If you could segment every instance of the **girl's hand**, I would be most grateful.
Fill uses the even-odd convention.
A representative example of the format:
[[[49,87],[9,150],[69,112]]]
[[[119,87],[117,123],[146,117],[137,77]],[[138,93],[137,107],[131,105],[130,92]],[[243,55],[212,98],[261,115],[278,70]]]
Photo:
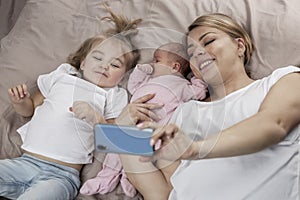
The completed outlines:
[[[97,123],[106,123],[106,121],[102,115],[94,109],[91,105],[86,102],[82,101],[75,101],[70,109],[74,114],[75,116],[76,117],[82,120],[85,120],[92,125],[94,125]]]
[[[172,161],[181,160],[181,159],[186,160],[199,159],[199,148],[196,142],[195,142],[188,136],[181,131],[175,124],[171,124],[163,126],[157,124],[152,122],[144,122],[144,123],[136,125],[140,128],[153,128],[154,130],[152,138],[149,144],[153,146],[160,140],[161,144],[161,147],[155,151],[153,157],[141,157],[140,160],[144,162],[153,161],[161,159]]]
[[[14,87],[8,89],[8,93],[11,101],[13,104],[20,104],[24,102],[24,101],[30,97],[30,92],[29,94],[27,85],[23,84],[19,85],[18,85]]]
[[[127,105],[123,110],[119,116],[115,119],[116,124],[123,125],[135,125],[140,121],[157,121],[160,119],[152,110],[161,108],[164,105],[149,103],[145,103],[154,97],[156,95],[152,94],[148,94]]]

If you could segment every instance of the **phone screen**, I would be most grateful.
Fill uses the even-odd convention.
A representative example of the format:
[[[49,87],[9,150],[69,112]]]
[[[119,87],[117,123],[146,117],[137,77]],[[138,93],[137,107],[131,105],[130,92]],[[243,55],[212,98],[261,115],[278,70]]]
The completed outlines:
[[[96,124],[94,129],[95,135],[95,151],[108,152],[114,153],[127,154],[140,155],[149,156],[153,155],[154,150],[150,144],[150,140],[152,135],[153,129],[139,129],[133,126],[125,126],[106,124]]]

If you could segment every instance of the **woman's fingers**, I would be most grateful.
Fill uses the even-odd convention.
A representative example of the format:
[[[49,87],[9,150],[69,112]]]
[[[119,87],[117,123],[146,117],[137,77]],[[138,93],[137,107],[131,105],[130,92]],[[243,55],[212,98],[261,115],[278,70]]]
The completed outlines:
[[[133,102],[131,103],[137,103],[135,104],[141,103],[145,103],[151,99],[156,95],[154,94],[149,94],[145,95],[137,99]]]
[[[150,141],[150,145],[152,145],[152,146],[158,142],[160,139],[163,145],[164,144],[168,143],[168,141],[174,137],[175,133],[179,130],[177,126],[172,124],[162,126],[154,122],[146,121],[142,123],[137,125],[137,127],[142,128],[150,128],[154,129],[151,140]]]
[[[185,153],[191,147],[192,141],[188,136],[184,135],[180,130],[175,124],[171,124],[163,126],[157,124],[153,122],[143,122],[143,123],[136,125],[140,128],[150,128],[154,129],[154,130],[150,143],[150,145],[155,146],[160,139],[161,141],[161,146],[154,152],[153,156],[149,157],[142,156],[139,161],[145,162],[154,161],[159,159],[163,159],[171,161],[175,161],[179,159],[180,157],[184,158],[189,157],[189,155]]]
[[[137,108],[138,114],[140,115],[139,118],[140,121],[150,121],[154,120],[155,121],[159,121],[160,119],[160,117],[153,112],[153,111],[142,106],[138,107]]]
[[[152,108],[157,108],[161,107],[161,105],[153,104],[139,104],[131,103],[127,105],[127,106],[122,112],[117,119],[118,124],[122,124],[127,125],[131,124],[134,125],[139,121],[156,121],[160,120],[160,117],[155,114],[152,110]]]
[[[164,106],[160,104],[150,103],[145,103],[148,101],[153,98],[156,94],[148,94],[146,95],[141,97],[127,105],[123,110],[120,115],[116,118],[115,123],[122,125],[135,125],[137,122],[142,121],[156,121],[160,120],[160,117],[156,115],[153,111],[154,109],[158,109]]]

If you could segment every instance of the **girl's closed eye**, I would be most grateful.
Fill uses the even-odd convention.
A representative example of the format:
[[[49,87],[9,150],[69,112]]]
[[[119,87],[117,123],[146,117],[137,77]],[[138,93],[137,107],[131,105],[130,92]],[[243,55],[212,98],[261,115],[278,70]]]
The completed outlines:
[[[102,58],[94,56],[93,58],[99,61],[102,61]]]
[[[111,66],[116,68],[120,68],[120,65],[112,63],[111,62]]]

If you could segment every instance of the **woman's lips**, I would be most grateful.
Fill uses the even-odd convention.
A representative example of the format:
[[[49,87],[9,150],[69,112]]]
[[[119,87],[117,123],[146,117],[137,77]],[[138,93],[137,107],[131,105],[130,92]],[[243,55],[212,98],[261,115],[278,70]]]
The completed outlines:
[[[210,60],[206,60],[200,63],[199,62],[199,66],[198,64],[200,70],[202,70],[209,65],[215,60],[211,59],[208,59]]]

